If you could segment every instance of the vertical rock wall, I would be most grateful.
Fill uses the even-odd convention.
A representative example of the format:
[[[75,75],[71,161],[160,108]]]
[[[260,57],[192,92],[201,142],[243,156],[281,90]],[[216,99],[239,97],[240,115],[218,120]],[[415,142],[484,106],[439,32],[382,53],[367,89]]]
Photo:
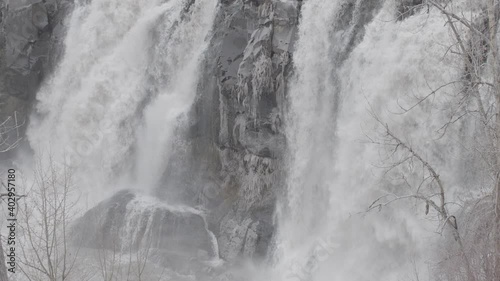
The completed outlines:
[[[283,160],[285,144],[283,121],[285,108],[286,80],[291,74],[291,52],[298,22],[299,2],[263,1],[237,1],[222,1],[216,24],[215,34],[208,52],[198,100],[193,110],[189,172],[199,177],[194,184],[186,184],[193,189],[188,196],[209,210],[209,226],[217,237],[221,257],[227,260],[233,260],[240,257],[253,258],[266,256],[274,230],[273,217],[276,195],[283,187]]]
[[[71,7],[71,1],[61,0],[1,0],[0,5],[1,14],[0,19],[0,123],[10,117],[8,126],[13,126],[17,117],[17,124],[27,124],[27,115],[43,78],[52,71],[56,62],[62,51],[61,45],[64,33],[64,19]],[[17,136],[11,135],[8,144],[15,140]],[[25,125],[19,129],[24,132]]]

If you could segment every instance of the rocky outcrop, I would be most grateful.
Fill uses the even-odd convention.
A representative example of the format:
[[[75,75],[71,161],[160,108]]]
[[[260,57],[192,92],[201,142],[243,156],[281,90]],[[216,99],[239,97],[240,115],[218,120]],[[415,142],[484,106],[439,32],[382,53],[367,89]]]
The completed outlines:
[[[10,127],[21,124],[26,124],[26,118],[42,79],[52,71],[61,51],[61,44],[64,33],[64,18],[71,8],[71,1],[67,0],[1,0],[0,5],[1,14],[0,23],[0,123],[9,118],[9,122],[5,125]],[[7,145],[16,140],[17,136],[10,136]],[[21,126],[20,130],[24,131],[25,126]]]
[[[285,107],[286,81],[291,73],[291,53],[298,23],[299,9],[298,2],[266,1],[237,1],[222,1],[216,23],[215,33],[208,51],[198,98],[192,113],[191,145],[189,169],[192,175],[200,175],[198,179],[186,185],[191,187],[190,197],[209,210],[209,227],[217,237],[221,258],[228,260],[243,258],[261,258],[266,256],[274,233],[273,218],[276,195],[283,188],[282,173],[285,138],[282,130]]]
[[[182,267],[182,263],[194,260],[200,261],[209,260],[216,256],[216,251],[213,239],[213,234],[208,231],[205,219],[201,212],[184,206],[172,206],[159,201],[154,198],[141,196],[129,191],[121,191],[109,199],[102,202],[90,210],[74,224],[71,236],[76,246],[102,251],[103,249],[114,252],[134,253],[140,249],[147,249],[151,254],[151,261],[155,261],[174,268]]]

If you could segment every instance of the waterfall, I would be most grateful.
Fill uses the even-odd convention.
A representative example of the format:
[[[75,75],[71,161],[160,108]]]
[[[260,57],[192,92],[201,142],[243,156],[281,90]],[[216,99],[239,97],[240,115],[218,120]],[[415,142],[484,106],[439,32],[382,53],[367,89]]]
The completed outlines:
[[[138,132],[137,139],[137,176],[141,184],[153,187],[158,183],[169,159],[168,155],[171,148],[175,130],[182,118],[186,119],[186,114],[190,109],[196,95],[198,82],[200,75],[198,71],[201,58],[208,45],[207,34],[212,28],[215,15],[216,1],[205,0],[196,2],[191,8],[192,11],[188,19],[182,19],[185,23],[173,30],[160,26],[161,36],[159,44],[155,47],[154,56],[157,61],[153,63],[151,74],[152,80],[159,84],[160,92],[145,110],[144,124]]]
[[[447,49],[435,42],[435,38],[450,40],[438,12],[422,13],[401,22],[395,21],[395,4],[389,0],[372,10],[366,10],[367,1],[334,1],[310,0],[303,3],[296,48],[293,55],[296,73],[289,90],[290,105],[287,132],[289,148],[287,195],[281,202],[278,213],[278,225],[276,261],[273,271],[275,280],[350,280],[401,280],[414,277],[412,271],[425,275],[429,241],[433,241],[434,225],[413,209],[423,208],[421,203],[410,201],[396,202],[376,215],[364,212],[374,200],[391,188],[397,193],[405,189],[401,182],[387,177],[380,165],[384,155],[380,146],[370,142],[370,137],[383,135],[383,129],[373,116],[382,119],[399,135],[417,147],[425,147],[429,149],[425,157],[440,167],[453,169],[453,149],[443,147],[443,143],[456,143],[451,137],[438,138],[439,124],[446,121],[446,98],[437,96],[432,105],[401,115],[401,106],[408,107],[417,101],[417,97],[453,79],[455,73],[449,70],[450,62],[442,58]],[[453,185],[455,173],[441,175]],[[367,14],[376,16],[373,20],[367,20]],[[345,21],[346,14],[352,14],[352,18]],[[443,162],[439,154],[450,161]]]
[[[78,187],[79,207],[86,208],[97,206],[85,213],[76,223],[73,241],[91,249],[97,245],[100,251],[111,251],[114,256],[117,248],[121,256],[128,253],[129,260],[120,260],[111,266],[119,268],[142,255],[149,263],[162,262],[157,253],[175,258],[179,268],[185,267],[191,256],[215,265],[220,265],[217,241],[202,211],[174,202],[166,203],[150,195],[154,189],[160,187],[160,180],[167,167],[170,151],[179,145],[179,132],[188,129],[187,116],[197,96],[201,68],[211,36],[218,5],[216,0],[95,0],[76,2],[72,14],[68,16],[63,55],[56,70],[45,82],[37,94],[36,110],[32,116],[27,135],[39,163],[71,166],[73,173],[73,181]],[[123,210],[115,214],[116,205]],[[104,234],[109,227],[114,233]],[[122,189],[135,190],[115,192]]]
[[[133,199],[127,204],[125,216],[126,221],[120,230],[120,237],[119,241],[122,242],[122,252],[128,252],[131,248],[138,247],[135,249],[146,248],[160,248],[166,244],[174,244],[166,238],[166,233],[172,233],[179,232],[179,227],[184,227],[187,225],[177,225],[183,222],[179,222],[171,218],[178,216],[178,218],[187,217],[194,221],[192,218],[199,219],[205,231],[204,235],[207,239],[205,247],[208,253],[208,262],[214,265],[221,263],[219,257],[217,241],[213,233],[209,230],[205,215],[203,212],[187,206],[172,206],[153,197],[142,196]],[[184,239],[185,233],[179,233],[178,236]],[[163,224],[166,220],[173,224]],[[192,244],[199,241],[191,241]],[[180,244],[179,240],[174,243]]]
[[[48,79],[37,95],[36,113],[31,119],[31,125],[28,132],[30,143],[39,156],[50,154],[55,161],[76,168],[80,185],[89,187],[89,192],[107,187],[152,189],[159,179],[168,159],[168,151],[172,146],[172,136],[193,103],[197,89],[198,69],[209,40],[218,1],[209,0],[195,1],[175,0],[167,1],[153,0],[96,0],[92,1],[78,1],[69,19],[63,57],[54,74]]]
[[[435,260],[443,260],[441,249],[453,242],[444,230],[443,218],[428,203],[411,196],[415,185],[430,198],[443,194],[427,181],[437,179],[447,184],[446,197],[452,203],[476,197],[460,195],[487,190],[485,171],[467,171],[479,153],[465,151],[485,140],[472,137],[461,141],[458,136],[475,133],[478,125],[452,119],[459,115],[454,109],[477,113],[474,105],[456,104],[463,89],[453,81],[463,81],[461,60],[450,56],[456,43],[442,13],[434,7],[414,8],[415,1],[351,0],[70,0],[72,9],[65,22],[64,51],[54,72],[44,77],[26,133],[36,161],[70,166],[79,189],[75,197],[87,197],[87,209],[73,221],[71,239],[88,252],[113,251],[117,241],[123,254],[153,248],[151,263],[181,280],[368,281],[428,280]],[[28,17],[28,26],[34,25],[33,13],[41,9],[35,32],[47,34],[51,1],[24,1],[12,22]],[[464,12],[477,13],[471,1],[455,1]],[[375,200],[390,197],[399,199],[369,210]],[[404,143],[423,158],[405,157]],[[455,215],[461,209],[446,202],[442,208]],[[389,127],[400,143],[388,146]],[[31,53],[14,45],[9,47],[21,57]],[[411,6],[403,16],[397,9],[402,2]],[[439,170],[439,176],[429,175],[428,164]],[[31,48],[31,33],[20,45]],[[494,106],[489,105],[488,114],[494,120]],[[478,90],[479,99],[492,93]]]
[[[295,268],[297,264],[287,264],[288,260],[293,263],[297,263],[297,259],[308,259],[308,253],[296,249],[301,248],[307,251],[309,247],[308,243],[315,241],[310,237],[312,233],[321,232],[328,206],[327,200],[330,194],[332,167],[334,163],[334,149],[336,114],[336,109],[339,103],[337,86],[338,82],[334,78],[335,65],[334,54],[335,43],[330,36],[334,28],[335,16],[339,6],[339,1],[308,1],[302,5],[301,20],[298,33],[299,39],[294,55],[294,65],[297,71],[295,78],[291,83],[289,100],[290,106],[287,133],[290,155],[289,174],[287,182],[287,193],[286,206],[282,206],[281,221],[279,232],[279,245],[280,263],[285,264],[290,268]],[[283,272],[279,274],[283,277],[289,273]],[[303,231],[297,231],[298,225]]]

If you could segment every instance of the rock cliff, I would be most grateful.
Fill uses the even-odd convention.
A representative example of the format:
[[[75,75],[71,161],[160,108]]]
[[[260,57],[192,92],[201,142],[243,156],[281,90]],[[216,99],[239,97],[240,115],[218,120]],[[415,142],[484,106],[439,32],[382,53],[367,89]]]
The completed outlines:
[[[186,222],[186,228],[175,228],[174,232],[164,232],[161,236],[192,235],[197,244],[184,243],[189,251],[194,244],[210,253],[210,233],[215,234],[218,254],[224,260],[233,261],[241,258],[262,259],[269,255],[275,231],[274,215],[277,198],[284,192],[286,142],[284,128],[287,105],[287,84],[293,74],[293,52],[302,1],[254,0],[220,0],[212,37],[203,60],[196,101],[190,112],[189,126],[180,132],[179,142],[183,145],[175,145],[172,157],[156,195],[161,199],[179,202],[201,211],[204,215],[166,211],[159,207],[138,211],[144,220],[152,219],[156,224]],[[2,2],[1,64],[2,70],[0,117],[5,118],[17,111],[23,117],[27,116],[41,82],[49,76],[61,54],[64,31],[64,18],[72,9],[72,1],[56,0],[24,0],[18,1]],[[121,229],[136,218],[127,218],[125,212],[136,196],[131,193],[120,193],[88,212],[80,223],[90,216],[98,215],[91,226],[85,227],[88,235],[83,245],[97,247],[100,241],[108,246],[112,235],[109,228]],[[339,44],[338,57],[332,63],[341,64],[361,39],[366,25],[380,6],[381,1],[353,1],[345,2],[340,10],[337,25]],[[192,2],[186,0],[184,13],[189,13]],[[140,243],[143,237],[139,235],[129,243]],[[110,237],[100,237],[108,232]]]
[[[65,30],[64,19],[71,10],[73,1],[59,0],[0,0],[0,122],[7,120],[6,127],[18,126],[22,135],[26,127],[28,114],[35,98],[36,93],[43,79],[48,77],[54,68],[62,50],[62,44]],[[6,143],[1,142],[4,147],[10,145],[17,139],[16,132],[11,132]]]

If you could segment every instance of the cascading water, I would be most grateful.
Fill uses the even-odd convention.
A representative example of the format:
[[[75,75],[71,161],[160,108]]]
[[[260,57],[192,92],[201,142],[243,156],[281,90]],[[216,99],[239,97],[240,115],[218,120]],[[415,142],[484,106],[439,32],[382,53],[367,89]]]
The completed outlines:
[[[116,250],[115,245],[123,245],[119,249],[125,253],[142,247],[173,248],[190,252],[198,241],[208,253],[206,258],[218,263],[218,246],[202,212],[186,206],[171,206],[148,195],[156,188],[169,160],[169,153],[173,148],[175,131],[185,129],[187,115],[195,99],[199,76],[198,70],[202,62],[209,41],[218,4],[215,0],[189,1],[185,0],[123,1],[94,0],[77,2],[69,21],[63,57],[55,73],[42,87],[37,96],[38,101],[36,114],[32,116],[28,134],[30,143],[41,163],[51,161],[71,167],[81,192],[87,199],[85,203],[91,206],[120,189],[135,189],[137,194],[118,198],[138,197],[131,201],[118,201],[126,207],[121,217],[125,222],[117,226],[119,233],[114,234],[116,241],[103,240],[99,246]],[[109,220],[104,211],[88,220],[82,219],[88,227],[92,221],[106,221],[105,224],[115,224],[116,220]],[[189,227],[195,228],[190,237],[182,237]],[[176,244],[175,239],[199,240]],[[177,221],[186,223],[186,227],[177,225]]]
[[[311,237],[311,233],[321,233],[329,203],[326,201],[330,195],[331,176],[334,159],[333,145],[335,134],[337,108],[339,103],[337,85],[334,72],[336,67],[334,55],[335,43],[331,37],[334,27],[336,14],[339,8],[339,1],[308,1],[303,5],[301,13],[301,22],[299,28],[299,40],[294,55],[294,65],[297,71],[295,79],[291,84],[290,95],[290,106],[287,135],[289,139],[290,162],[287,189],[288,197],[285,202],[286,206],[282,206],[278,250],[280,262],[291,271],[300,264],[307,264],[308,252],[311,247],[310,243],[316,242]],[[282,268],[280,274],[282,278],[292,277],[294,273]],[[308,231],[296,231],[298,225]]]
[[[291,84],[288,134],[290,155],[288,170],[287,198],[283,199],[278,216],[277,252],[273,280],[352,280],[401,280],[425,275],[428,250],[426,242],[436,238],[432,223],[415,214],[410,206],[421,206],[416,202],[396,202],[375,216],[364,212],[378,196],[387,192],[389,186],[402,193],[406,190],[401,180],[389,179],[380,163],[386,157],[377,145],[369,142],[385,131],[376,119],[380,118],[408,141],[417,146],[430,148],[435,154],[424,155],[439,166],[454,172],[453,162],[443,163],[441,158],[435,156],[440,153],[452,158],[454,150],[443,150],[442,144],[457,141],[446,137],[438,140],[439,124],[446,123],[446,111],[437,106],[417,109],[404,115],[396,114],[404,107],[408,108],[428,91],[453,79],[455,73],[449,71],[450,63],[442,58],[447,49],[434,42],[435,38],[448,38],[447,28],[443,26],[439,13],[422,14],[400,22],[394,21],[396,8],[394,2],[340,1],[311,0],[303,2],[298,42],[294,54],[295,78]],[[454,174],[444,174],[444,179],[454,184]],[[445,104],[445,98],[435,98],[434,104]],[[342,19],[350,13],[353,18]],[[369,15],[377,15],[372,21]],[[373,9],[362,9],[371,5]]]
[[[196,94],[199,77],[198,69],[202,55],[208,46],[207,35],[212,27],[215,15],[215,1],[198,1],[191,7],[192,11],[188,19],[181,19],[186,22],[173,30],[163,26],[157,27],[161,34],[160,42],[154,49],[156,62],[152,64],[150,76],[152,81],[156,83],[155,87],[160,89],[160,93],[145,110],[144,117],[144,126],[139,130],[137,138],[137,177],[140,181],[148,186],[154,187],[158,182],[168,162],[174,133],[181,118],[187,118],[186,113],[190,110]]]
[[[65,41],[65,51],[57,69],[45,82],[37,95],[37,106],[27,133],[36,158],[44,162],[46,157],[74,168],[76,181],[93,205],[112,194],[77,220],[75,237],[88,249],[114,249],[116,238],[124,253],[150,240],[161,270],[167,268],[182,277],[167,280],[248,280],[242,260],[258,260],[266,255],[273,261],[270,269],[259,263],[250,266],[252,280],[348,281],[417,279],[427,273],[435,253],[428,242],[439,239],[436,228],[437,215],[431,211],[414,212],[427,207],[417,200],[397,200],[381,209],[381,213],[365,212],[374,200],[387,194],[404,196],[408,186],[419,183],[423,168],[413,162],[388,170],[386,160],[400,155],[384,148],[380,141],[388,128],[439,170],[441,180],[448,185],[447,196],[463,190],[458,148],[465,143],[452,137],[459,135],[451,125],[444,135],[442,125],[450,120],[451,94],[440,86],[457,79],[459,67],[445,55],[453,42],[440,12],[434,9],[418,9],[399,22],[394,1],[372,0],[265,0],[261,1],[173,0],[80,0],[69,17]],[[155,188],[167,188],[178,183],[183,205],[175,202],[178,196],[150,197]],[[167,179],[167,168],[183,164],[173,175],[190,179]],[[280,192],[281,182],[286,182],[284,197]],[[276,221],[271,221],[277,200]],[[432,100],[421,101],[431,91]]]
[[[123,188],[153,189],[165,167],[168,160],[168,152],[172,147],[172,136],[194,101],[198,78],[198,68],[209,37],[216,11],[216,1],[186,1],[182,0],[162,1],[97,1],[77,3],[69,22],[64,57],[53,76],[38,93],[37,117],[32,119],[32,124],[28,133],[31,144],[40,154],[51,154],[56,161],[78,168],[79,182],[90,187],[94,186],[99,189],[111,184]],[[130,176],[130,169],[137,171]]]

